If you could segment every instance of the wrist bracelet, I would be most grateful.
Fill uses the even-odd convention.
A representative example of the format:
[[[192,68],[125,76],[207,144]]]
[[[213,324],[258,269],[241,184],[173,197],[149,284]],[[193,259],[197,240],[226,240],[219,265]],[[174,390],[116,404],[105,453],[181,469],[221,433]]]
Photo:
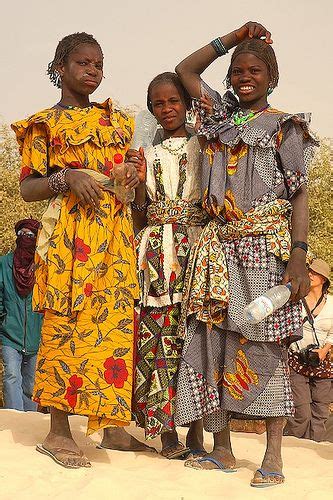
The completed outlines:
[[[213,40],[210,44],[214,49],[218,56],[222,56],[228,53],[228,51],[222,42],[220,38],[217,38]]]
[[[142,212],[146,211],[148,207],[150,202],[148,198],[147,198],[145,202],[142,204],[137,204],[133,201],[132,203],[131,201],[131,206],[133,210],[138,210],[136,211]]]
[[[63,193],[69,190],[70,187],[66,180],[66,172],[70,169],[66,168],[52,174],[48,177],[48,185],[51,191],[56,194]]]
[[[300,241],[296,241],[294,242],[293,243],[291,249],[292,250],[296,248],[300,248],[305,251],[306,254],[308,250],[308,244],[306,242]]]

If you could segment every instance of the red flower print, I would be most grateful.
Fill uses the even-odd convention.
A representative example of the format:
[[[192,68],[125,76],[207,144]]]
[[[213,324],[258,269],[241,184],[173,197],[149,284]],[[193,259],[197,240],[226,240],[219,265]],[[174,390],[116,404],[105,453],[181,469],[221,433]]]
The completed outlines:
[[[108,175],[106,176],[110,177],[112,169],[113,169],[113,162],[108,160],[108,158],[105,158],[104,166],[103,171],[104,175]]]
[[[92,295],[93,285],[91,283],[87,283],[84,289],[84,294],[88,297],[90,297]]]
[[[51,140],[51,146],[60,146],[62,145],[62,141],[61,141],[60,137],[56,136]]]
[[[69,163],[69,167],[74,168],[83,168],[82,162],[81,164],[79,161],[73,161]]]
[[[104,373],[104,377],[107,383],[113,385],[117,388],[123,388],[124,384],[128,377],[128,371],[126,367],[126,364],[124,360],[119,358],[115,359],[111,356],[105,360],[104,365],[106,369]]]
[[[82,378],[77,376],[78,375],[72,375],[69,379],[70,386],[67,388],[65,398],[68,402],[71,407],[74,408],[77,402],[77,400],[78,390],[82,387],[83,383],[83,379]]]
[[[99,124],[103,126],[110,126],[110,120],[108,116],[106,115],[102,115],[102,116],[99,120]]]
[[[75,240],[75,259],[76,259],[82,262],[87,262],[88,258],[88,254],[92,251],[91,250],[90,246],[86,245],[82,239],[77,237]]]
[[[26,177],[27,177],[33,173],[33,171],[30,167],[26,166],[23,166],[21,169],[20,177],[19,179],[21,183]]]

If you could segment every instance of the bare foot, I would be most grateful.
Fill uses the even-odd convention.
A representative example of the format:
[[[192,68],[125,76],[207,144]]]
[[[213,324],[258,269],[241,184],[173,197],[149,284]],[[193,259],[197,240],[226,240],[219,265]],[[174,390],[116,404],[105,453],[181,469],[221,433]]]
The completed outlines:
[[[112,427],[104,429],[103,437],[100,447],[120,451],[124,451],[151,452],[156,453],[155,448],[151,447],[139,441],[134,437],[125,431],[125,429],[121,427]]]
[[[203,470],[212,470],[217,469],[236,470],[236,460],[232,452],[225,448],[221,447],[216,447],[212,452],[205,455],[202,459],[196,460],[187,460],[184,465],[187,467]],[[219,466],[211,461],[205,461],[206,458],[211,458],[217,461],[221,465]]]
[[[50,432],[43,442],[42,448],[37,450],[43,452],[43,450],[50,453],[44,453],[50,455],[56,462],[65,467],[72,468],[91,467],[91,463],[89,461],[84,455],[75,442],[71,437],[67,437],[63,436]]]

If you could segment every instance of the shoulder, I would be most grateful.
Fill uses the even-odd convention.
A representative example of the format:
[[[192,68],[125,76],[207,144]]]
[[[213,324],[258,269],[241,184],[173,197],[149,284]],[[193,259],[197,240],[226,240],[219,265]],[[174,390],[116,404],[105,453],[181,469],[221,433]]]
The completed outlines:
[[[29,130],[35,126],[38,126],[40,133],[42,130],[42,128],[46,128],[50,129],[52,126],[52,122],[56,117],[57,114],[59,114],[59,110],[55,108],[47,108],[32,115],[25,119],[12,123],[11,127],[15,134],[20,147],[20,152],[23,146],[24,140]]]
[[[120,108],[119,106],[115,106],[111,98],[107,98],[104,102],[100,103],[93,103],[96,107],[102,110],[102,114],[109,119],[110,123],[117,128],[118,127],[123,128],[133,133],[134,125],[134,118],[129,112],[125,110]]]

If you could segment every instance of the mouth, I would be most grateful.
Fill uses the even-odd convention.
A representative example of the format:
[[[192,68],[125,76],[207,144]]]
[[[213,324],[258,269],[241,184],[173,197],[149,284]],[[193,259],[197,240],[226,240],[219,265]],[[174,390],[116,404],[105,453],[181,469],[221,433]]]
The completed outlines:
[[[84,80],[84,84],[88,86],[95,87],[98,85],[98,82],[94,80],[92,80],[86,79],[88,80]]]
[[[176,117],[174,116],[170,116],[172,117],[167,117],[163,118],[163,122],[168,124],[174,121]]]
[[[245,95],[248,94],[249,94],[254,91],[255,87],[252,85],[243,85],[238,87],[238,92]]]

